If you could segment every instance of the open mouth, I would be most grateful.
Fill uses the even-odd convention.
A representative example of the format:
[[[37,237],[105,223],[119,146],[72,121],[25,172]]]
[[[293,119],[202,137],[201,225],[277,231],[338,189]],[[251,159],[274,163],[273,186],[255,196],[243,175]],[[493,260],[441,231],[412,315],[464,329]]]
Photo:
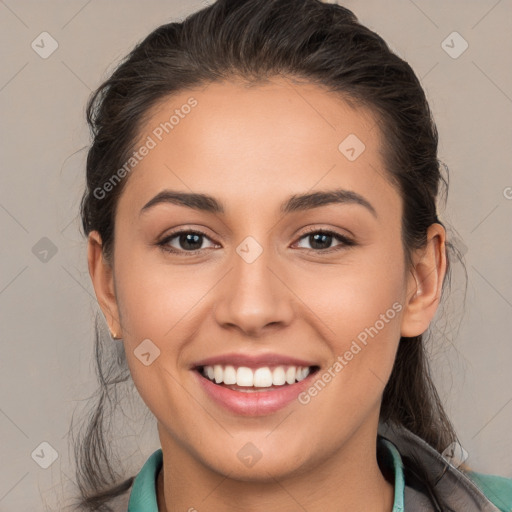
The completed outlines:
[[[231,365],[212,365],[210,366],[199,366],[195,368],[201,376],[219,386],[242,392],[253,392],[270,391],[287,387],[302,381],[319,370],[319,366],[313,366],[305,367],[303,366],[283,365],[271,367],[268,366],[255,368],[251,368],[243,366],[236,367]]]

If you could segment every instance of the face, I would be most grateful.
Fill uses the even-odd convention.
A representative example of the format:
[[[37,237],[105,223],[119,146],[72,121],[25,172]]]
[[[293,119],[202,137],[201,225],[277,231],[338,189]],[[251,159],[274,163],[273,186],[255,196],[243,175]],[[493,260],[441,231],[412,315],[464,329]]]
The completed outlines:
[[[94,262],[94,233],[90,241],[90,263],[98,297],[112,329],[122,335],[131,375],[142,398],[157,419],[162,447],[199,467],[247,480],[295,474],[310,470],[344,453],[347,458],[375,437],[382,394],[391,371],[400,337],[423,333],[435,311],[409,305],[418,281],[406,268],[401,239],[402,200],[383,169],[380,128],[369,111],[349,106],[344,100],[312,84],[298,84],[281,78],[252,88],[233,82],[211,84],[203,90],[183,91],[153,108],[135,147],[148,146],[131,170],[116,209],[113,267]],[[178,194],[202,194],[211,199],[187,198]],[[171,128],[165,124],[177,109]]]

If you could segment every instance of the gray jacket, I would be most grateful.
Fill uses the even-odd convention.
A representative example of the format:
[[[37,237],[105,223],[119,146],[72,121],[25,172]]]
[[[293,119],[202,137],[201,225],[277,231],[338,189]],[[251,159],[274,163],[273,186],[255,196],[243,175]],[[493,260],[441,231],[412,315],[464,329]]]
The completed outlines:
[[[462,471],[453,466],[434,449],[422,439],[403,427],[396,427],[392,428],[388,425],[380,423],[379,428],[379,435],[393,443],[399,451],[401,458],[414,455],[424,463],[430,476],[435,484],[435,489],[445,502],[449,508],[455,512],[500,512],[501,509],[494,505],[474,482]],[[426,495],[410,486],[406,478],[405,483],[404,500],[405,512],[435,512],[439,510]],[[512,511],[512,501],[506,505],[505,510]],[[499,496],[494,497],[502,502],[506,498]],[[442,512],[447,512],[445,508]]]

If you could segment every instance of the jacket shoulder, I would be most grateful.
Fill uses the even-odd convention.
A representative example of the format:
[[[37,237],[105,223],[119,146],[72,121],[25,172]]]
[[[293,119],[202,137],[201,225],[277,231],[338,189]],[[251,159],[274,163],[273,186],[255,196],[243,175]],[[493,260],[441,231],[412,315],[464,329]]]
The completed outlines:
[[[500,476],[481,473],[473,471],[466,471],[465,473],[477,486],[492,503],[502,512],[512,512],[512,479]]]

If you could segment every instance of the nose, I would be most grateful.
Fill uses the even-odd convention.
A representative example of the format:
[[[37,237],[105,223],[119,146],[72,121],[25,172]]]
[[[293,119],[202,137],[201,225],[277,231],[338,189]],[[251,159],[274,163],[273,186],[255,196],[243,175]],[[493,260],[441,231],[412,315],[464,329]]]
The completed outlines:
[[[238,329],[247,336],[254,337],[259,337],[263,335],[270,329],[282,328],[291,323],[293,316],[293,293],[287,282],[287,278],[275,258],[271,258],[271,250],[265,250],[253,261],[249,258],[242,257],[238,252],[234,252],[229,271],[220,284],[215,300],[214,313],[215,319],[222,328]]]

